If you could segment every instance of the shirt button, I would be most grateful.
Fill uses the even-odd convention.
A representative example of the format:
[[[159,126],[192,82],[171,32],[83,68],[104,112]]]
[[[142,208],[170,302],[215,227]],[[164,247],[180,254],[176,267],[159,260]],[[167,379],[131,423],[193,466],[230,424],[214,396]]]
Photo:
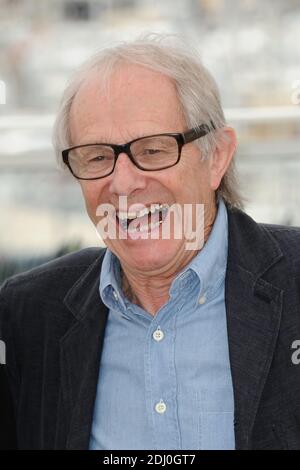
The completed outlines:
[[[154,330],[153,336],[152,334],[154,340],[158,342],[162,340],[164,338],[164,334],[162,330],[158,329],[155,332]]]
[[[157,413],[162,414],[164,414],[166,410],[166,405],[161,399],[160,402],[155,405],[155,409]]]
[[[206,297],[204,293],[200,298],[199,300],[199,304],[201,305],[205,304],[206,300]]]

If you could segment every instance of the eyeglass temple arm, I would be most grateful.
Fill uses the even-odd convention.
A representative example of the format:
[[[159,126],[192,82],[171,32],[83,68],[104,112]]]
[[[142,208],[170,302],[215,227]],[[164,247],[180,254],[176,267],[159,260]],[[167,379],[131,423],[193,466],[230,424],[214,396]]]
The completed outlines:
[[[188,143],[193,141],[199,138],[204,136],[212,130],[217,128],[216,127],[212,121],[210,121],[211,128],[209,125],[205,124],[200,125],[188,131],[183,134],[184,139],[184,143]]]

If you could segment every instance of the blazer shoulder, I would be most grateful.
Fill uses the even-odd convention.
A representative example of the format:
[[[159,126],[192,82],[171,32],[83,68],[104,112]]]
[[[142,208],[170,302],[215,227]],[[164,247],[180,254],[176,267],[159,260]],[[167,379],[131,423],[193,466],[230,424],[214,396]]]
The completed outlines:
[[[281,250],[284,255],[292,261],[294,265],[296,264],[300,266],[300,227],[296,226],[290,226],[262,223],[257,224],[270,235],[274,239],[275,239]]]
[[[267,230],[272,233],[283,233],[292,235],[300,236],[300,227],[298,226],[281,225],[264,223],[258,223],[258,225],[259,225]]]
[[[86,270],[104,255],[105,249],[103,248],[92,247],[73,252],[54,259],[24,272],[16,274],[10,277],[4,282],[0,288],[0,293],[3,294],[8,291],[20,292],[23,288],[27,290],[29,284],[31,290],[38,290],[52,287],[56,284],[57,288],[71,286],[80,276]]]
[[[300,239],[300,227],[296,226],[278,225],[274,224],[260,223],[258,225],[274,237],[278,242],[283,244],[285,243],[289,243],[294,241],[298,243]]]

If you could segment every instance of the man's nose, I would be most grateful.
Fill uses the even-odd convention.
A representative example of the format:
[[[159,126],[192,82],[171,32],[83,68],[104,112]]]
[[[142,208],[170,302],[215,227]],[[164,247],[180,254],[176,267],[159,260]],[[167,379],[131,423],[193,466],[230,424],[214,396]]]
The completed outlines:
[[[118,156],[114,171],[111,176],[110,189],[111,193],[126,195],[130,194],[137,189],[144,189],[146,185],[146,176],[143,171],[137,168],[126,153],[122,153]]]

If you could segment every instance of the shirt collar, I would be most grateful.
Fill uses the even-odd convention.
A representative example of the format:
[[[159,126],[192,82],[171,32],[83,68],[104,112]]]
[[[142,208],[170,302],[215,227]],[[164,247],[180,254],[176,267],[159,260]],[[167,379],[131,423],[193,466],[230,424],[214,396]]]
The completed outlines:
[[[207,301],[215,295],[225,277],[227,263],[228,241],[228,225],[227,210],[224,201],[220,198],[218,202],[218,206],[217,213],[214,224],[208,239],[204,246],[183,271],[178,274],[171,284],[170,293],[171,294],[188,286],[191,282],[191,278],[196,276],[199,281],[199,291],[197,301],[204,295]],[[125,312],[127,308],[126,303],[127,303],[121,288],[120,267],[120,263],[117,257],[107,248],[103,261],[100,278],[99,292],[102,300],[108,308],[121,308]]]
[[[107,248],[104,256],[101,270],[99,290],[101,298],[104,303],[108,308],[113,308],[118,309],[121,307],[125,312],[126,307],[122,290],[121,283],[120,267],[120,263],[117,257]],[[119,299],[120,304],[118,302]]]

